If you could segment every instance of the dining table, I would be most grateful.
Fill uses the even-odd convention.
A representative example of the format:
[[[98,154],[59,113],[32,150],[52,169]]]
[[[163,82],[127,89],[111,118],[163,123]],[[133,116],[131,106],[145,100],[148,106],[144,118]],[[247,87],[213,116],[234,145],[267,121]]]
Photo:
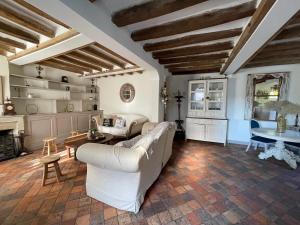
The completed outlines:
[[[268,128],[254,128],[251,130],[252,134],[258,136],[271,139],[276,140],[275,145],[262,152],[258,155],[259,159],[267,159],[271,157],[273,157],[278,160],[284,160],[291,168],[296,169],[297,167],[297,162],[300,162],[300,157],[287,149],[284,142],[300,143],[300,133],[299,131],[291,130],[287,130],[283,133],[279,133],[276,129]]]

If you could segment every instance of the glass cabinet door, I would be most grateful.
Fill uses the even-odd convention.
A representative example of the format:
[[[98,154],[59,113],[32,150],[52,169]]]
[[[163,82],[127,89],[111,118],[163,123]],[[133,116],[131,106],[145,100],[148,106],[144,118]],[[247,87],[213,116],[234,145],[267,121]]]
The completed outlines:
[[[195,115],[191,115],[194,116],[196,116],[196,114],[195,113],[200,111],[204,111],[205,109],[205,94],[206,82],[204,81],[191,81],[189,84],[189,111],[192,114],[194,113]]]
[[[224,100],[225,94],[225,84],[223,80],[222,81],[218,80],[215,81],[211,80],[212,81],[208,81],[208,84],[206,100],[206,109],[209,115],[211,112],[213,117],[214,114],[218,114],[224,112],[225,108],[225,104]]]

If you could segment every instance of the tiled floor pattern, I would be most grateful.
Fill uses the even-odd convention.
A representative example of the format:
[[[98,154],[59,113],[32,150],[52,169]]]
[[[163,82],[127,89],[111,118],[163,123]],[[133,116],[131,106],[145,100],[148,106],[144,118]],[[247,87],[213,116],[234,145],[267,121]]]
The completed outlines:
[[[138,214],[121,211],[87,197],[85,191],[85,180],[86,168],[85,164],[66,158],[65,152],[61,152],[63,158],[60,162],[62,172],[66,174],[64,182],[50,184],[41,188],[42,169],[37,160],[41,153],[36,153],[13,160],[6,161],[0,163],[0,224],[20,224],[24,225],[51,224],[71,225],[96,224],[120,225],[131,224],[143,224],[156,225],[165,224],[174,225],[179,224],[183,225],[210,224],[214,225],[233,224],[253,225],[261,224],[295,225],[300,224],[300,170],[291,170],[283,163],[279,163],[275,160],[261,161],[256,156],[257,152],[244,153],[244,147],[231,145],[227,147],[219,145],[196,142],[175,143],[173,157],[147,195],[145,202]]]

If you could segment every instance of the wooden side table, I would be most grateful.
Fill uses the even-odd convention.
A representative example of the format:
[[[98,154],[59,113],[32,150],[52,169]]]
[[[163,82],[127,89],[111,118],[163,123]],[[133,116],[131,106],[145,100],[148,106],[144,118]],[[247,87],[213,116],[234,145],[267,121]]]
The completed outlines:
[[[46,156],[40,159],[40,163],[43,164],[44,169],[43,172],[42,186],[45,186],[45,184],[49,174],[49,168],[53,168],[48,166],[53,163],[54,171],[56,174],[57,182],[59,182],[61,181],[61,177],[63,176],[60,169],[58,162],[60,160],[60,156],[52,155],[48,156]]]

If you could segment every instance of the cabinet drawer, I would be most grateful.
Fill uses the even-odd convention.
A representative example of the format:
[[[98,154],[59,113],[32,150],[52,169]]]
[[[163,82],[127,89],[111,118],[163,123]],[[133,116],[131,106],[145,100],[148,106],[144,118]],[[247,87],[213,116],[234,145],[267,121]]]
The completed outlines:
[[[204,140],[205,138],[205,125],[197,123],[189,122],[186,125],[186,137],[187,139],[198,140]]]

